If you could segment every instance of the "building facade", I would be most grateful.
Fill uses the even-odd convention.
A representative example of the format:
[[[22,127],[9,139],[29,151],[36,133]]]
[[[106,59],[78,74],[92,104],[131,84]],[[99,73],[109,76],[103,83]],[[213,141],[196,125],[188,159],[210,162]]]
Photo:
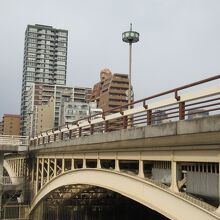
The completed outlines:
[[[32,126],[36,127],[36,123],[33,122],[36,120],[35,110],[40,108],[40,106],[47,105],[52,96],[54,99],[54,103],[53,120],[53,127],[59,127],[61,102],[64,101],[69,101],[73,99],[73,89],[74,88],[60,85],[55,85],[39,83],[32,83],[27,93],[27,110],[29,113],[27,116],[27,127],[29,131],[34,127]],[[44,114],[47,114],[46,113],[44,110]],[[33,130],[36,131],[36,128]],[[47,117],[46,115],[44,116]]]
[[[204,109],[192,109],[194,110],[189,110],[188,113],[188,119],[192,119],[197,118],[205,117],[209,116],[209,111],[208,111]]]
[[[90,100],[97,103],[98,108],[100,108],[104,111],[109,111],[109,113],[113,113],[121,111],[119,110],[121,109],[113,109],[120,106],[128,104],[128,98],[127,93],[128,95],[129,82],[128,75],[126,74],[122,74],[118,73],[112,74],[110,70],[108,69],[103,69],[100,74],[100,81],[94,85],[91,96]],[[123,110],[127,109],[127,107],[125,107],[121,110]]]
[[[28,25],[25,34],[24,58],[23,67],[22,89],[21,100],[21,134],[25,135],[28,133],[27,128],[27,115],[31,113],[27,111],[27,94],[30,87],[31,83],[36,82],[49,84],[54,85],[66,85],[67,54],[68,32],[67,30],[53,28],[52,26],[39,25],[37,24],[35,25]]]
[[[54,97],[51,97],[46,104],[36,105],[34,106],[33,117],[32,126],[30,136],[33,136],[47,130],[55,128],[54,127],[54,117],[55,105],[55,101]]]
[[[72,87],[60,85],[42,84],[44,83],[35,82],[37,83],[31,83],[29,89],[27,93],[27,113],[28,111],[27,120],[27,127],[29,131],[33,130],[35,134],[37,130],[35,121],[37,116],[35,114],[37,110],[37,109],[41,108],[41,106],[47,105],[51,97],[55,98],[54,99],[53,124],[53,128],[57,128],[58,126],[62,125],[61,121],[61,108],[64,102],[65,103],[70,103],[74,102],[85,103],[85,104],[89,102],[89,100],[91,93],[91,88],[81,87]],[[43,114],[46,114],[45,110]],[[30,133],[33,135],[33,132]],[[32,127],[34,126],[35,128]]]
[[[3,123],[4,122],[0,121],[0,135],[3,135]]]
[[[83,102],[71,101],[73,102],[63,102],[62,106],[61,106],[60,125],[64,125],[75,121],[89,116],[101,113],[100,114],[102,113],[102,109],[98,109],[97,106],[98,105],[94,102],[87,103]]]
[[[19,135],[20,133],[20,117],[21,119],[20,115],[10,114],[4,114],[1,125],[1,133],[4,135]]]
[[[90,102],[91,94],[92,92],[92,88],[82,87],[75,86],[74,88],[73,86],[73,101],[76,102],[82,102],[86,103]]]

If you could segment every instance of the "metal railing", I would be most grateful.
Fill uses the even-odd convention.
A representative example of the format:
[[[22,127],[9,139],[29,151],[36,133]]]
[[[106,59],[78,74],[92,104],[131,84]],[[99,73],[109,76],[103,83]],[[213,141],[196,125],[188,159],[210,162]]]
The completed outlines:
[[[0,145],[9,146],[28,146],[29,142],[29,138],[28,136],[24,136],[10,135],[0,135]]]
[[[25,205],[3,205],[2,208],[1,212],[1,216],[0,216],[2,220],[12,220],[10,219],[19,220],[27,220],[29,219],[28,214],[29,216],[29,206]]]
[[[101,114],[96,114],[59,127],[54,129],[43,132],[31,138],[30,145],[35,146],[58,141],[77,138],[83,136],[87,136],[95,134],[109,132],[124,129],[128,129],[132,127],[136,127],[152,125],[174,121],[191,119],[198,117],[204,117],[210,115],[215,115],[220,113],[220,87],[219,83],[220,75],[216,75],[216,76],[196,82],[176,88],[136,101],[131,104],[131,109],[128,109],[129,104],[112,109]],[[117,113],[111,114],[112,111],[117,111]],[[211,87],[207,87],[211,85]]]
[[[24,177],[15,177],[3,176],[2,180],[4,181],[2,181],[3,185],[14,185],[23,183],[24,179]]]

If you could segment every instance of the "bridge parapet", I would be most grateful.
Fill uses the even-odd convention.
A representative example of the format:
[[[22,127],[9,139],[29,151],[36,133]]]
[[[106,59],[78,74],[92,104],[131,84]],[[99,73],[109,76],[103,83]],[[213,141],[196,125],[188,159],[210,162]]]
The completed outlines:
[[[29,138],[28,136],[24,136],[8,135],[0,135],[0,151],[5,152],[11,152],[22,151],[26,151],[29,144]]]
[[[111,114],[107,111],[101,114],[92,115],[88,117],[63,126],[43,132],[31,138],[31,146],[37,146],[65,140],[70,139],[75,139],[84,136],[89,136],[95,134],[102,134],[108,132],[136,127],[153,125],[181,120],[185,120],[197,117],[204,117],[210,115],[215,115],[220,113],[220,86],[218,85],[207,88],[206,84],[215,82],[215,84],[220,77],[218,74],[217,76],[187,85],[154,95],[141,100],[136,101],[131,104],[131,108],[127,110],[128,104],[115,109],[118,113]],[[190,89],[195,91],[189,92]],[[200,86],[204,86],[203,90]]]

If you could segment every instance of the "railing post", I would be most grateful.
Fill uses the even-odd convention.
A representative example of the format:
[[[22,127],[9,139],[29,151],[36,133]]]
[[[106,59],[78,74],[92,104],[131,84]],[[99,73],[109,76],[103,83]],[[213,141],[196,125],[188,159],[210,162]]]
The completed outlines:
[[[105,132],[108,132],[109,126],[109,122],[107,121],[105,121]]]
[[[65,133],[61,132],[61,136],[60,139],[63,140],[64,136],[64,134]]]
[[[48,143],[50,143],[50,135],[48,135]]]
[[[94,131],[94,124],[90,124],[90,134],[93,135]]]
[[[123,118],[123,129],[126,129],[127,127],[128,122],[128,118],[129,117],[125,116]]]
[[[54,142],[56,142],[56,134],[54,132]]]
[[[79,137],[81,137],[82,133],[82,129],[83,128],[79,127]]]
[[[43,136],[42,144],[45,144],[45,137]]]
[[[180,102],[179,105],[179,120],[184,120],[185,118],[185,102]]]
[[[147,125],[151,125],[152,121],[152,110],[147,110]]]
[[[69,130],[69,139],[73,138],[72,137],[72,130]]]

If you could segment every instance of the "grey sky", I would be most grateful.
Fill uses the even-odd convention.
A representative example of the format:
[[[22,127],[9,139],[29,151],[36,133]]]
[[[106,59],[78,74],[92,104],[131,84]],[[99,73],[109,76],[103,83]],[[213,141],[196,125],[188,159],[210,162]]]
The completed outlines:
[[[0,25],[1,29],[0,40],[0,117],[5,113],[20,113],[20,96],[21,88],[24,42],[24,34],[27,24],[44,24],[69,30],[67,85],[91,86],[99,80],[100,69],[107,67],[113,72],[128,73],[128,46],[121,39],[121,33],[129,29],[129,23],[133,21],[133,29],[140,33],[140,42],[133,45],[133,62],[132,79],[136,99],[142,98],[167,89],[219,74],[220,70],[220,0],[214,0],[89,0],[1,0],[0,9]]]

